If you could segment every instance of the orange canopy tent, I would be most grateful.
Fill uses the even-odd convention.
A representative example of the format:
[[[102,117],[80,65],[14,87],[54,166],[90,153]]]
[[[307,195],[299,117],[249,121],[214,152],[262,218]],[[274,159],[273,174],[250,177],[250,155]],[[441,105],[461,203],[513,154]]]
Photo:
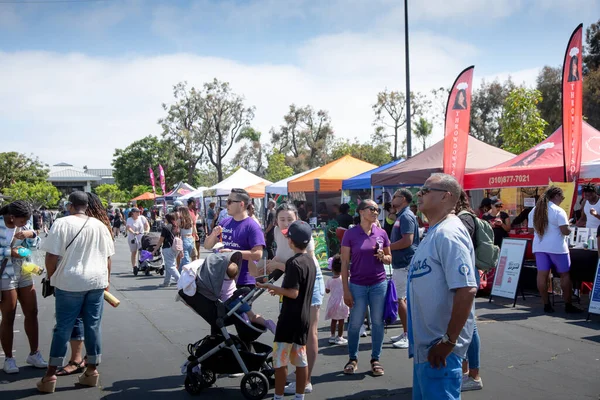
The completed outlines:
[[[259,183],[246,188],[245,190],[246,190],[251,198],[261,198],[265,197],[265,190],[266,186],[270,184],[269,182],[265,181]]]
[[[133,201],[141,201],[150,200],[154,200],[156,196],[153,193],[147,192],[130,200]]]
[[[317,169],[292,181],[288,182],[288,192],[334,192],[342,190],[342,181],[378,167],[377,166],[348,155]]]

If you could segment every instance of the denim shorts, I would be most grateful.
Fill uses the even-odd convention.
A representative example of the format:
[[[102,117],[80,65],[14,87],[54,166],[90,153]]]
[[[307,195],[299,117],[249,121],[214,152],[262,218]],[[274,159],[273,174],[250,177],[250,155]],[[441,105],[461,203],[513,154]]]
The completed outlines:
[[[431,399],[442,400],[459,400],[461,396],[462,366],[462,359],[452,352],[446,359],[446,367],[442,367],[438,369],[432,368],[429,362],[419,363],[415,363],[413,367],[413,400],[427,400]]]
[[[317,266],[317,272],[314,286],[312,299],[311,306],[318,306],[322,305],[325,290],[323,277],[319,266]]]

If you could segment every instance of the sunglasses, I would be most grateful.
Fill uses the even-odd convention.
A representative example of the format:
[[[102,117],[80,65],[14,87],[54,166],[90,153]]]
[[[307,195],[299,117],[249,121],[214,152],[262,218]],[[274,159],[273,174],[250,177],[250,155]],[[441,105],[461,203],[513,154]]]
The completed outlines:
[[[447,190],[443,189],[435,188],[424,186],[423,186],[419,189],[418,193],[420,193],[423,195],[425,195],[433,191],[440,192],[448,192]]]
[[[369,210],[374,213],[378,213],[380,212],[379,208],[373,206],[369,206],[367,207],[361,208],[361,210]]]
[[[227,205],[230,205],[234,203],[241,203],[242,201],[235,200],[229,199],[227,201]]]

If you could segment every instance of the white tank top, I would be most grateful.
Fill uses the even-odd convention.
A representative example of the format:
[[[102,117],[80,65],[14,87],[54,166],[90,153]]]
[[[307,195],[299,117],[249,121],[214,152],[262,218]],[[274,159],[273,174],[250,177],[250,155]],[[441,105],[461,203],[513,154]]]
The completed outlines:
[[[595,203],[597,204],[592,205],[586,200],[584,207],[584,212],[586,216],[586,228],[590,228],[593,229],[592,234],[597,230],[600,225],[600,219],[592,215],[591,215],[590,211],[593,207],[600,215],[600,200]]]

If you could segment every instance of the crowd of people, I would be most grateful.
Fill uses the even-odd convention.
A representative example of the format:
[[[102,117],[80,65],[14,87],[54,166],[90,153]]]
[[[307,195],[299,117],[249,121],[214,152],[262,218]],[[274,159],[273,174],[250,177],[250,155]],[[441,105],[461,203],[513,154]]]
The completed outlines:
[[[326,283],[314,253],[315,248],[311,227],[301,219],[301,211],[290,203],[268,202],[264,228],[254,216],[254,205],[245,189],[233,189],[228,197],[226,214],[216,213],[212,202],[207,212],[209,233],[203,244],[208,251],[241,253],[241,267],[224,280],[221,299],[225,300],[238,288],[260,286],[282,299],[277,324],[254,313],[250,308],[242,310],[250,321],[264,325],[274,332],[275,400],[291,393],[300,399],[313,391],[312,375],[318,354],[318,327],[322,306],[327,295],[326,320],[330,321],[330,345],[348,345],[348,361],[341,369],[345,375],[359,372],[359,340],[366,322],[371,328],[371,353],[368,368],[373,376],[385,375],[382,353],[384,338],[384,314],[390,278],[397,293],[397,311],[403,332],[389,339],[395,349],[406,349],[413,360],[413,399],[459,399],[461,391],[483,389],[480,368],[480,337],[476,326],[474,300],[482,277],[475,258],[477,218],[490,222],[496,246],[510,230],[510,221],[500,200],[484,199],[478,212],[471,209],[468,196],[452,176],[434,173],[415,194],[406,188],[395,192],[381,228],[378,203],[369,199],[359,202],[354,219],[345,207],[340,207],[340,225],[348,225],[341,242],[341,251],[330,260],[332,276]],[[46,253],[45,266],[55,295],[56,325],[53,331],[49,362],[45,361],[38,347],[37,299],[31,276],[23,272],[22,248],[39,246],[39,231],[32,224],[33,212],[25,202],[16,201],[0,209],[1,343],[5,353],[4,372],[13,373],[20,371],[12,354],[13,330],[17,301],[22,305],[30,351],[25,363],[47,370],[36,386],[40,392],[54,392],[58,377],[78,373],[80,385],[97,386],[102,352],[101,324],[104,292],[109,290],[114,241],[124,225],[133,267],[137,266],[141,237],[150,231],[150,220],[137,208],[107,210],[94,193],[75,192],[70,195],[63,218],[48,219],[48,235],[40,246]],[[564,199],[561,188],[549,187],[528,215],[528,224],[535,236],[533,247],[538,266],[538,284],[546,312],[552,312],[547,296],[548,271],[555,269],[561,276],[566,312],[580,312],[571,302],[571,284],[568,274],[570,263],[565,238],[570,232],[566,214],[559,206]],[[196,205],[192,199],[186,207],[178,203],[165,218],[154,254],[162,254],[165,266],[164,288],[178,281],[181,269],[200,256]],[[262,283],[264,277],[277,269],[285,273],[281,286]],[[590,194],[585,215],[600,221],[593,207],[599,200]],[[429,229],[422,235],[423,221],[415,215],[414,205],[427,220]],[[71,347],[71,357],[65,365],[67,349]],[[288,363],[297,368],[288,376]],[[343,331],[347,317],[347,340]],[[390,277],[385,266],[393,268]]]

